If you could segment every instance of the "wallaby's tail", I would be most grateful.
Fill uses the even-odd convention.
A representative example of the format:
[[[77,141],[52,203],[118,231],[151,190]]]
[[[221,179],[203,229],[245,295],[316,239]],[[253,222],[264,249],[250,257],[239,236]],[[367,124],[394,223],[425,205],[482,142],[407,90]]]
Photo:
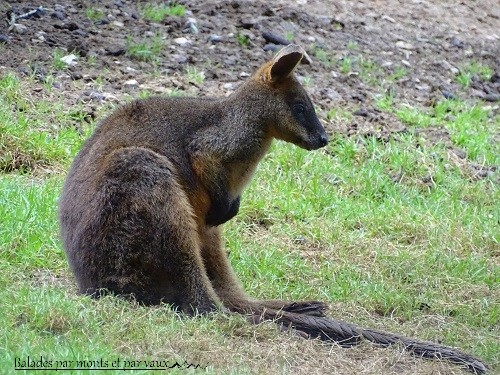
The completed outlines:
[[[265,320],[272,320],[281,325],[292,328],[305,333],[311,338],[319,338],[324,341],[333,341],[344,347],[348,347],[356,345],[360,343],[362,339],[365,339],[382,346],[388,346],[394,344],[400,344],[408,351],[417,356],[428,358],[444,359],[467,367],[468,370],[476,374],[484,374],[488,367],[479,359],[462,352],[457,349],[434,343],[419,340],[373,329],[364,329],[349,323],[324,317],[293,313],[291,312],[266,309],[259,315],[253,315],[253,320],[257,322],[261,322]]]

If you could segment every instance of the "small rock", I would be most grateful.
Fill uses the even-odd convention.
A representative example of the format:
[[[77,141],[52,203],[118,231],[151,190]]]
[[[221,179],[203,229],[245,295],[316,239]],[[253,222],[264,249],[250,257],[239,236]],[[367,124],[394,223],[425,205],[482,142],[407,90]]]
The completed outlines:
[[[173,41],[177,44],[184,47],[184,46],[188,46],[192,44],[191,41],[184,37],[178,37],[180,38],[175,38]]]
[[[0,33],[0,43],[9,43],[10,39],[8,36]]]
[[[417,90],[424,91],[429,91],[431,90],[431,86],[430,86],[426,84],[423,84],[419,85],[415,85],[415,87]]]
[[[395,45],[399,48],[401,49],[410,50],[414,50],[415,48],[412,44],[399,40],[401,41],[397,41]]]
[[[173,54],[169,56],[174,61],[180,64],[184,64],[188,62],[188,56],[185,54]]]
[[[239,77],[246,78],[246,77],[250,77],[250,74],[247,72],[241,72],[239,75]]]
[[[107,54],[113,56],[120,56],[124,54],[125,54],[126,49],[125,46],[117,45],[113,45],[106,48],[106,50]]]
[[[55,10],[51,15],[52,18],[55,18],[59,20],[64,20],[66,17],[65,13],[61,11]]]
[[[139,85],[138,81],[134,79],[129,79],[131,80],[128,80],[124,82],[124,86],[131,87],[135,87]]]
[[[275,44],[266,44],[263,48],[264,51],[269,51],[276,52],[281,49],[281,47]]]
[[[401,63],[406,66],[409,67],[411,67],[411,63],[409,61],[405,60],[401,60]]]
[[[222,89],[229,90],[233,90],[234,88],[234,84],[229,82],[230,83],[225,83],[222,87],[224,88]]]
[[[92,91],[89,95],[89,99],[92,100],[101,102],[102,101],[105,99],[104,95],[97,91]]]
[[[396,23],[396,22],[393,18],[389,16],[384,14],[385,15],[382,15],[381,19],[384,20],[389,21],[391,23]]]
[[[500,101],[500,94],[486,94],[483,96],[483,100],[490,102],[493,102]]]
[[[240,20],[240,26],[246,29],[249,29],[252,28],[257,22],[258,21],[249,15],[244,15]]]
[[[211,34],[208,38],[209,42],[214,43],[218,43],[223,41],[223,37],[219,35],[215,34]]]
[[[451,36],[450,43],[451,45],[458,48],[463,49],[465,46],[464,42],[458,39],[457,37],[453,36],[452,38]]]
[[[15,23],[12,26],[14,32],[18,33],[19,34],[24,34],[28,29],[28,27],[24,25]]]
[[[335,89],[331,88],[327,88],[325,94],[327,98],[333,101],[340,101],[343,99],[341,95]]]
[[[189,17],[186,22],[184,26],[185,26],[185,31],[188,31],[194,34],[198,34],[199,31],[198,28],[197,20],[195,18],[191,17]]]
[[[384,68],[392,66],[394,64],[390,61],[386,61],[382,63],[381,66],[382,67]]]
[[[68,65],[76,65],[76,61],[78,57],[74,54],[71,54],[64,56],[60,58],[60,62],[61,61]]]
[[[452,93],[448,91],[444,90],[441,90],[442,94],[446,99],[451,100],[455,99],[455,95]]]
[[[117,27],[124,27],[124,23],[120,21],[116,21],[115,19],[112,24]]]
[[[64,24],[62,28],[70,31],[74,31],[79,29],[79,26],[74,22],[71,22]]]
[[[444,68],[449,70],[455,75],[459,73],[459,69],[455,67],[447,61],[445,60],[443,60],[441,64]]]
[[[81,72],[73,72],[70,74],[70,78],[75,81],[75,80],[79,80],[83,78],[83,76]]]

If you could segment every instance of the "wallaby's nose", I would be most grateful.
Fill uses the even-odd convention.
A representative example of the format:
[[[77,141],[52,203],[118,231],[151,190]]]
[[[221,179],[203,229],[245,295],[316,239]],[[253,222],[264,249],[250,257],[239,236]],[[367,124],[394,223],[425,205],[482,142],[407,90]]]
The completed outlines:
[[[321,135],[320,139],[321,147],[326,146],[328,143],[328,136],[326,134],[322,134],[324,135]]]

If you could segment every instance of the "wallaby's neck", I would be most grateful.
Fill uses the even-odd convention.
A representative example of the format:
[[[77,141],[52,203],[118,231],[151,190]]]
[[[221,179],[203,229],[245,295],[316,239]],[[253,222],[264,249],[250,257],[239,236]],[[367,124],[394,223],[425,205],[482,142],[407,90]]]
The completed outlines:
[[[262,133],[263,137],[267,137],[268,129],[272,122],[272,117],[271,106],[260,86],[250,80],[239,86],[229,97],[222,99],[225,118],[233,124]]]

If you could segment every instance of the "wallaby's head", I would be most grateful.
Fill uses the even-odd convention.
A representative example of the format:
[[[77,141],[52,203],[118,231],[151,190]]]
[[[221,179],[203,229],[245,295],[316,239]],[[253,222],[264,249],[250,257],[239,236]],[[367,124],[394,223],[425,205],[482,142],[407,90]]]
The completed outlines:
[[[295,77],[293,73],[295,68],[307,53],[298,45],[287,45],[273,59],[260,67],[253,78],[259,86],[263,86],[266,98],[266,108],[271,109],[272,115],[270,133],[275,138],[290,142],[309,150],[315,149],[325,146],[328,142],[328,138],[324,129],[316,114],[314,107],[307,93]]]

